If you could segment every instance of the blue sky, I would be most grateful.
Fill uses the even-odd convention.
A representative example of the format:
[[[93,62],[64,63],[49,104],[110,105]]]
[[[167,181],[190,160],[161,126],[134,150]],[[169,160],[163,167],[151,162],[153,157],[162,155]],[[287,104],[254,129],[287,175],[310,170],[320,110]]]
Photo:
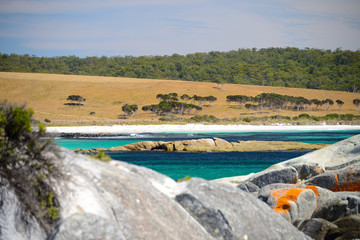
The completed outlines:
[[[187,54],[187,53],[236,50],[240,48],[295,47],[302,48],[341,49],[360,50],[360,0],[212,0],[55,0],[0,0],[0,53],[27,54],[41,56],[61,56],[74,55],[82,57],[91,56],[126,56]]]

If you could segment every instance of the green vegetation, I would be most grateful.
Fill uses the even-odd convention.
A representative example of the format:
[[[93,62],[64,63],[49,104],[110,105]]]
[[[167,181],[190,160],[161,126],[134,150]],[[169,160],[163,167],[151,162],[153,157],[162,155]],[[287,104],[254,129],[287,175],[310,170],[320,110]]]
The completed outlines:
[[[197,122],[208,122],[215,123],[219,121],[219,119],[212,115],[207,115],[199,116],[201,115],[197,115],[195,116],[190,118],[190,120]]]
[[[315,99],[310,100],[303,97],[297,97],[272,93],[262,93],[254,97],[251,97],[243,95],[230,95],[226,97],[228,104],[235,103],[237,108],[244,108],[244,107],[248,110],[261,110],[265,109],[272,110],[295,110],[299,111],[302,110],[306,111],[313,110],[319,111],[324,106],[324,110],[329,110],[332,105],[334,105],[334,101],[330,99],[321,100]],[[344,102],[340,100],[336,100],[339,111]],[[359,104],[360,106],[360,99]]]
[[[110,156],[107,154],[103,152],[99,152],[95,155],[91,155],[92,158],[102,161],[107,162],[112,160]]]
[[[359,111],[360,103],[360,99],[355,99],[354,98],[353,103],[356,107],[357,109],[357,111]]]
[[[348,123],[355,120],[360,120],[360,115],[346,114],[340,114],[334,113],[328,114],[324,116],[312,116],[306,113],[302,113],[292,118],[288,116],[274,115],[275,116],[266,117],[268,116],[260,117],[246,117],[242,118],[242,121],[247,122],[260,122],[264,124],[268,122],[274,122],[271,120],[275,120],[275,122],[287,122],[292,124],[296,123],[303,122],[309,123],[322,121],[336,123],[340,122],[344,122]]]
[[[177,182],[184,182],[189,180],[193,177],[187,176],[183,177],[185,178],[179,179],[178,178]]]
[[[0,54],[0,71],[67,74],[101,76],[116,76],[138,78],[167,79],[208,82],[217,83],[219,90],[226,83],[287,87],[348,91],[355,92],[360,86],[360,51],[353,51],[337,49],[335,51],[306,48],[302,49],[287,47],[288,48],[242,49],[225,52],[193,53],[185,56],[177,54],[170,56],[148,56],[134,57],[130,56],[102,57],[91,57],[81,58],[74,56],[53,57],[51,58],[11,54]]]
[[[122,106],[122,110],[125,114],[125,116],[132,116],[136,114],[138,110],[138,106],[136,105],[131,105],[125,104]]]
[[[79,95],[71,95],[69,96],[68,96],[67,100],[71,102],[69,103],[65,103],[65,105],[71,105],[80,106],[84,104],[80,103],[86,101],[86,99]]]
[[[162,115],[177,114],[182,115],[187,114],[191,114],[192,109],[193,110],[197,111],[201,111],[202,107],[192,104],[190,104],[182,102],[178,102],[178,94],[176,93],[171,93],[169,94],[159,94],[155,97],[162,100],[159,104],[147,105],[142,107],[143,112],[144,111],[150,111],[160,116]],[[162,120],[166,120],[168,119],[164,119]]]
[[[57,169],[50,159],[47,159],[43,154],[46,149],[51,148],[50,140],[41,140],[45,133],[45,127],[41,123],[37,126],[36,131],[33,131],[32,120],[33,111],[22,106],[18,106],[3,102],[0,106],[0,175],[3,185],[7,183],[14,189],[17,196],[31,214],[38,219],[39,223],[43,226],[46,231],[50,230],[57,221],[58,204],[53,192],[54,192],[50,184],[50,178],[58,173]]]

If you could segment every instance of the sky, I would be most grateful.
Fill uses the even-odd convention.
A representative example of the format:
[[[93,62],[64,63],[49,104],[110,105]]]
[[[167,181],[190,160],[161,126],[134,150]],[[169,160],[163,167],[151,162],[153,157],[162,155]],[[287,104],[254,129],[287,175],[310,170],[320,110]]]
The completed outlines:
[[[334,50],[338,48],[355,51],[360,50],[360,0],[126,0],[0,0],[0,53],[26,54],[49,57],[74,55],[79,57],[94,56],[129,56],[186,54],[198,52],[227,51],[248,48],[288,47],[329,49]]]

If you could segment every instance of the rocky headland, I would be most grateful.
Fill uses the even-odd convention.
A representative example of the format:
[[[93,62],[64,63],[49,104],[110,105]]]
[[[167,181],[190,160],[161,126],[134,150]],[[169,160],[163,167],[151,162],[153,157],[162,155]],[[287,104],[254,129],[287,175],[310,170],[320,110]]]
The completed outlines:
[[[130,144],[123,146],[114,147],[107,149],[103,148],[85,149],[76,149],[75,152],[84,153],[92,153],[102,151],[176,151],[199,152],[236,152],[259,151],[270,151],[293,150],[311,150],[320,149],[328,145],[326,144],[315,144],[296,142],[270,141],[247,141],[229,142],[220,138],[205,138],[203,139],[187,140],[163,142],[164,141],[144,141]]]
[[[61,177],[54,176],[52,181],[59,204],[59,222],[49,234],[43,229],[36,219],[19,200],[15,191],[9,186],[2,184],[0,190],[0,239],[46,239],[50,240],[75,239],[239,239],[347,239],[360,238],[360,134],[335,144],[307,154],[303,156],[280,163],[240,181],[232,180],[232,184],[225,184],[226,180],[211,181],[195,178],[182,182],[176,182],[168,177],[146,168],[117,161],[103,162],[61,148],[56,152],[46,152],[47,156],[53,159],[62,173]]]

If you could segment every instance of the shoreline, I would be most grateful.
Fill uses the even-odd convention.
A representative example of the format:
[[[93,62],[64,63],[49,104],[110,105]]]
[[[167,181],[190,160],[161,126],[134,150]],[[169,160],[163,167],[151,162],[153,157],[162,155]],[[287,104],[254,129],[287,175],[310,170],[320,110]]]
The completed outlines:
[[[122,125],[100,126],[83,126],[61,127],[47,127],[47,133],[55,134],[68,133],[93,134],[121,134],[144,133],[175,133],[198,132],[238,132],[261,131],[310,131],[353,130],[360,130],[360,125],[280,125],[282,124],[274,125],[215,125],[193,124],[187,124],[185,125]]]

